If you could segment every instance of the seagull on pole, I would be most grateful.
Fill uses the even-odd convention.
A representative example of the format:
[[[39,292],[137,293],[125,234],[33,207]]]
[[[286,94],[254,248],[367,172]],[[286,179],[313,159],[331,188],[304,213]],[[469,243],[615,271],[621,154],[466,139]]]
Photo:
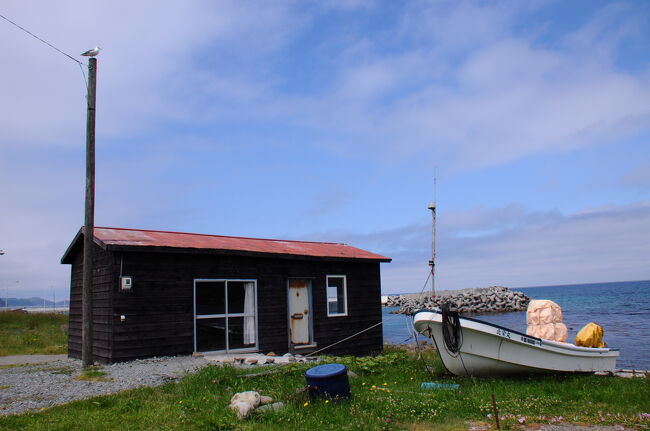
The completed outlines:
[[[98,55],[101,49],[100,47],[96,47],[94,48],[89,50],[81,54],[81,56],[94,57]]]

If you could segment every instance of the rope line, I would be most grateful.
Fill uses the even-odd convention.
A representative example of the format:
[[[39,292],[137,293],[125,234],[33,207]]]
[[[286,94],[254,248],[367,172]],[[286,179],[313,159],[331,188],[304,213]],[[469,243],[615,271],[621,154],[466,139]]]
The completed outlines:
[[[327,346],[323,348],[308,354],[306,357],[308,357],[316,354],[332,347],[353,338],[374,328],[382,324],[402,315],[403,314],[395,314],[395,315],[385,320],[383,320],[365,329],[345,338]]]
[[[84,64],[80,62],[79,65],[81,71],[83,76],[84,82],[84,86],[86,89],[86,93],[88,96],[89,89],[88,85],[88,80],[86,77],[83,66]]]
[[[343,339],[324,347],[320,349],[305,355],[307,357],[314,355],[328,349],[332,347],[355,337],[370,330],[403,314],[399,313],[385,320],[383,320],[365,329]],[[425,288],[431,275],[429,274],[419,295],[421,295]],[[417,345],[417,334],[416,337],[415,335]]]
[[[418,299],[419,301],[422,297],[422,295],[427,286],[428,282],[432,275],[432,272],[428,271],[427,270],[428,274],[427,279],[426,279],[422,288],[418,295]]]
[[[84,63],[78,60],[41,38],[37,36],[28,30],[9,19],[1,14],[0,13],[0,18],[2,18],[13,25],[18,28],[40,41],[45,44],[79,64],[84,66]]]

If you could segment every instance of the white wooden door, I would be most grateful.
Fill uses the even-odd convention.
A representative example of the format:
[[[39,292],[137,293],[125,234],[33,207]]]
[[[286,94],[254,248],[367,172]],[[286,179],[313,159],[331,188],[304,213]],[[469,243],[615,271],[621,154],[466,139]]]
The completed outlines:
[[[290,331],[291,343],[296,344],[310,344],[310,336],[309,283],[307,280],[289,280],[289,303]]]

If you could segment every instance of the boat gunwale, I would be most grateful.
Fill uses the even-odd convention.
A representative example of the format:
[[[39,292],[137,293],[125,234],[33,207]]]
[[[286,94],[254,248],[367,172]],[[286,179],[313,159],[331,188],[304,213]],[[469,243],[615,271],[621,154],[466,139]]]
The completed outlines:
[[[500,325],[465,316],[459,316],[460,319],[464,319],[476,323],[503,330],[537,341],[539,344],[532,345],[522,340],[518,340],[505,337],[495,334],[491,334],[507,340],[525,345],[529,347],[539,348],[544,347],[550,348],[554,350],[559,350],[567,353],[570,351],[576,353],[583,353],[605,355],[608,353],[616,353],[615,357],[620,355],[618,348],[593,348],[578,346],[568,343],[564,343],[543,339],[525,334],[519,331],[504,327]],[[414,320],[417,314],[427,312],[442,315],[440,310],[422,309],[415,312],[413,316]],[[478,330],[473,328],[467,328],[471,330]]]
[[[543,339],[530,335],[525,334],[519,331],[515,330],[496,324],[469,317],[459,315],[459,318],[472,321],[478,323],[483,324],[514,333],[518,335],[533,339],[541,343],[541,342],[545,341]],[[414,313],[414,316],[421,312],[429,312],[439,314],[443,314],[437,310],[426,309],[422,309],[418,310]]]

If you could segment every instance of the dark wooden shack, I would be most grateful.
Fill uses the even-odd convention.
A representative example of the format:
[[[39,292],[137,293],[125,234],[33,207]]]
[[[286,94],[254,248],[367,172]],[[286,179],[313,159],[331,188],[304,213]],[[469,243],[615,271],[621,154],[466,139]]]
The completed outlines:
[[[154,356],[216,351],[241,352],[309,353],[352,335],[381,321],[380,262],[390,262],[389,258],[343,244],[244,238],[172,232],[96,227],[94,231],[93,312],[93,361],[108,363]],[[71,243],[61,260],[62,264],[71,264],[69,357],[81,358],[83,245],[83,227]],[[382,350],[382,329],[380,325],[356,337],[328,349],[329,354],[366,354]]]

